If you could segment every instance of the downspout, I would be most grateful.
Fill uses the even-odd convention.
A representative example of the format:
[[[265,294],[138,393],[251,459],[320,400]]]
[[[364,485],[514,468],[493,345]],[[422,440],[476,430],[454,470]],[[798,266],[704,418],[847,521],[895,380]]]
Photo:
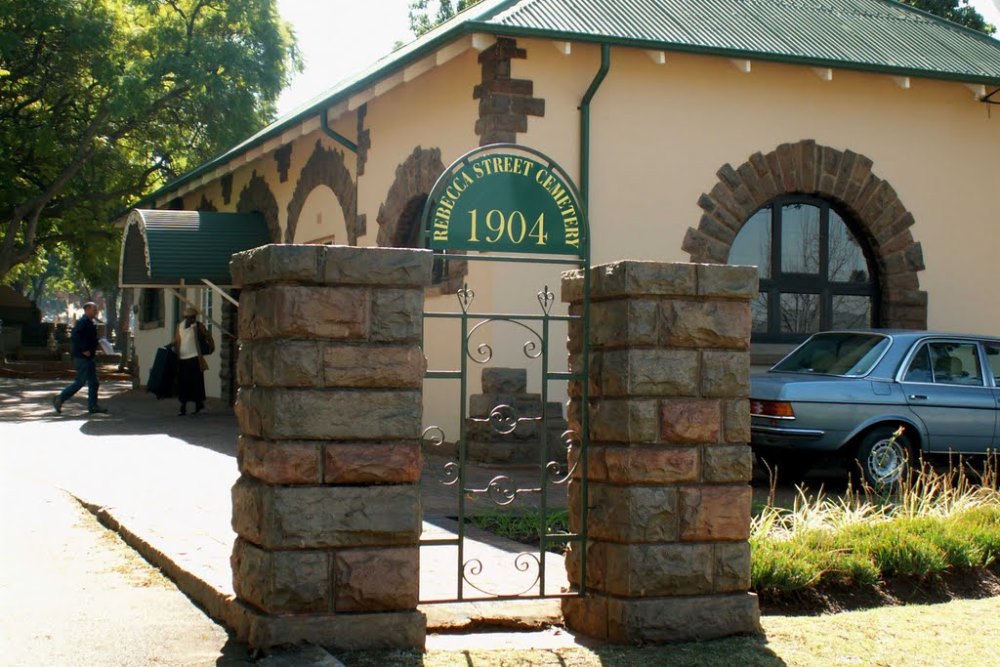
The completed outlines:
[[[324,132],[335,141],[343,146],[356,155],[357,153],[357,145],[330,127],[328,119],[328,109],[323,109],[320,113],[321,126]]]
[[[581,113],[580,160],[580,177],[579,187],[584,209],[589,213],[589,179],[590,147],[590,104],[610,68],[610,46],[606,44],[601,44],[601,65],[592,82],[584,95],[579,108]]]

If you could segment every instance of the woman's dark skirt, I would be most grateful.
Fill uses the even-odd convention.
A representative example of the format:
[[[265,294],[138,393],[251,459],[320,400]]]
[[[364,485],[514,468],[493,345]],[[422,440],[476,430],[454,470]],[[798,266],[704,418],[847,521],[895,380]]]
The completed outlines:
[[[203,372],[200,366],[198,356],[188,359],[180,359],[178,366],[178,399],[180,403],[195,402],[197,406],[203,404],[206,398]]]

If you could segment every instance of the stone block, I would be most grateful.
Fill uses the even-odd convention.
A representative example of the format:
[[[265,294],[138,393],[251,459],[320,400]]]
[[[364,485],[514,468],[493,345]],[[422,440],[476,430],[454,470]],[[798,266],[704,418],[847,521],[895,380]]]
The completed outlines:
[[[750,428],[751,422],[748,399],[728,400],[722,402],[723,416],[724,443],[749,443],[751,436]]]
[[[334,558],[335,588],[335,611],[340,612],[364,612],[412,610],[416,608],[419,595],[419,547],[414,547],[384,549],[348,549],[336,550]]]
[[[253,389],[241,388],[236,412],[241,433],[277,440],[322,439],[355,440],[416,439],[420,437],[422,408],[420,390],[287,389],[258,387]]]
[[[699,358],[696,350],[628,349],[624,350],[607,350],[602,353],[598,370],[600,374],[599,395],[607,397],[626,396],[697,396],[699,380]]]
[[[230,270],[236,285],[243,288],[261,284],[279,282],[298,282],[316,284],[374,285],[408,287],[421,287],[430,284],[433,253],[427,250],[392,248],[370,248],[292,244],[270,244],[234,255],[230,263]]]
[[[680,515],[680,540],[685,541],[745,541],[749,538],[752,491],[748,484],[747,485],[725,486],[686,487],[681,489],[679,501]]]
[[[527,392],[527,368],[484,367],[481,374],[482,390],[484,394],[523,394]]]
[[[328,387],[393,388],[404,388],[421,389],[426,368],[426,360],[420,348],[416,345],[398,346],[345,345],[327,345],[322,350],[322,366],[323,384]]]
[[[665,443],[674,444],[713,444],[719,442],[722,422],[721,406],[719,401],[708,399],[667,399],[662,402],[661,417],[660,440]]]
[[[310,550],[264,550],[242,539],[237,539],[234,544],[231,560],[234,590],[239,598],[263,611],[272,614],[289,613],[324,612],[332,610],[332,581],[331,552]]]
[[[263,440],[247,435],[240,435],[238,439],[238,448],[237,459],[240,472],[270,484],[318,484],[322,482],[321,443],[313,441],[277,441]]]
[[[741,542],[737,543],[718,543],[714,545],[714,560],[715,564],[714,579],[715,593],[744,592],[749,591],[751,584],[751,557],[750,546],[748,542]]]
[[[607,614],[608,640],[621,644],[701,641],[741,634],[761,633],[759,605],[756,596],[748,593],[737,594],[640,599],[623,599],[611,597],[607,599]]]
[[[562,613],[567,626],[574,632],[578,632],[593,638],[606,639],[608,635],[607,619],[608,597],[597,593],[589,592],[586,597],[567,597],[562,599]]]
[[[758,285],[759,276],[758,269],[753,266],[743,266],[716,264],[697,264],[698,294],[706,297],[744,299],[749,300],[756,296],[759,290]]]
[[[240,387],[237,391],[237,396],[234,406],[234,411],[238,427],[238,432],[242,434],[260,437],[262,432],[261,417],[258,407],[260,390],[249,387]]]
[[[654,486],[620,486],[592,481],[588,486],[589,503],[588,518],[588,535],[590,539],[624,543],[648,543],[676,541],[679,537],[678,490],[672,487]],[[574,481],[570,486],[571,508],[579,505],[580,485]]]
[[[628,299],[612,301],[596,302],[591,305],[590,333],[592,346],[611,348],[618,347],[649,346],[657,344],[658,331],[657,301]]]
[[[750,355],[744,351],[714,350],[704,350],[702,356],[701,396],[706,397],[729,398],[743,398],[749,396],[750,378]]]
[[[378,443],[339,443],[327,444],[323,449],[323,484],[402,484],[419,482],[422,462],[420,445],[418,441],[406,442]]]
[[[580,269],[575,270],[565,271],[561,274],[561,289],[560,298],[563,303],[582,303],[584,296],[584,272]]]
[[[426,616],[418,611],[367,613],[318,614],[269,616],[251,611],[239,637],[255,649],[264,649],[287,645],[309,643],[340,651],[391,649],[423,649],[426,636]]]
[[[592,269],[591,297],[596,300],[612,298],[647,296],[676,296],[693,295],[697,292],[696,265],[687,263],[671,263],[647,261],[626,260],[598,266]]]
[[[241,297],[239,329],[242,340],[282,339],[336,339],[355,340],[367,338],[369,329],[370,291],[362,288],[289,285],[269,285],[254,290],[253,295],[244,303],[245,292]]]
[[[699,595],[713,592],[714,559],[711,544],[618,544],[603,542],[594,542],[594,562],[605,564],[604,581],[595,581],[593,585],[599,590],[618,596],[640,598],[673,595]],[[602,567],[593,568],[599,575]]]
[[[323,385],[320,353],[322,344],[318,341],[307,341],[290,340],[286,341],[259,341],[248,346],[249,355],[245,355],[251,358],[253,378],[256,385],[266,387],[319,387]]]
[[[658,404],[657,400],[641,399],[604,399],[594,401],[589,413],[591,440],[596,441],[614,442],[651,443],[656,442],[659,430],[658,417]]]
[[[294,244],[270,244],[232,255],[230,262],[230,269],[235,287],[244,288],[270,282],[299,282],[315,284],[321,282],[320,259],[323,253],[323,246]]]
[[[699,447],[668,447],[642,446],[640,447],[609,447],[604,449],[604,464],[606,468],[608,481],[621,484],[670,484],[695,481],[699,479],[700,467]]]
[[[323,281],[329,284],[344,284],[401,287],[423,287],[431,284],[432,276],[433,252],[429,250],[380,247],[370,247],[326,246],[322,268]]]
[[[422,339],[424,296],[423,291],[418,289],[379,289],[373,291],[371,307],[371,340],[375,342],[402,342],[419,343]]]
[[[422,530],[419,485],[349,486],[311,487],[266,485],[243,475],[232,488],[233,529],[239,536],[266,549],[309,549],[350,546],[394,546],[415,544]]]
[[[669,347],[684,347],[738,349],[747,349],[749,345],[751,322],[749,304],[745,301],[718,301],[702,302],[679,300],[665,300],[659,303],[659,344]]]
[[[252,386],[255,381],[253,376],[252,365],[253,360],[252,353],[252,346],[247,343],[240,343],[236,361],[236,380],[237,386]],[[224,350],[229,346],[222,346],[220,353]],[[223,363],[223,369],[227,365]]]
[[[738,483],[749,483],[752,475],[753,461],[753,455],[750,446],[743,444],[728,446],[709,446],[704,448],[702,452],[703,460],[703,480],[707,483],[717,484]]]

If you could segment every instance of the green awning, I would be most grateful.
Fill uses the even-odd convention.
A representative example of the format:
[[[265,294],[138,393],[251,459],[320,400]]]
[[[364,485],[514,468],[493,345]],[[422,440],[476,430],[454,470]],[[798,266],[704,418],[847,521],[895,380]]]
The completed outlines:
[[[120,264],[119,283],[120,287],[177,287],[187,285],[201,285],[203,280],[207,280],[222,288],[233,285],[228,265],[232,254],[270,243],[270,237],[266,222],[260,214],[133,209],[128,216],[125,227]]]

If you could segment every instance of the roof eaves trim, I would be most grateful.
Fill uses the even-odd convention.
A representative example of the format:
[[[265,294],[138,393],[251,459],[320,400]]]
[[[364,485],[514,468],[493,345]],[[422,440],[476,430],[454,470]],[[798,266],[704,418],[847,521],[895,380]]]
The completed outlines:
[[[837,70],[850,70],[920,78],[992,85],[1000,85],[1000,77],[993,77],[913,68],[889,66],[791,55],[787,55],[737,49],[718,48],[658,41],[606,36],[575,32],[502,25],[490,23],[468,23],[468,27],[474,32],[487,32],[499,36],[536,38],[644,49],[650,49],[762,61],[830,68]]]

